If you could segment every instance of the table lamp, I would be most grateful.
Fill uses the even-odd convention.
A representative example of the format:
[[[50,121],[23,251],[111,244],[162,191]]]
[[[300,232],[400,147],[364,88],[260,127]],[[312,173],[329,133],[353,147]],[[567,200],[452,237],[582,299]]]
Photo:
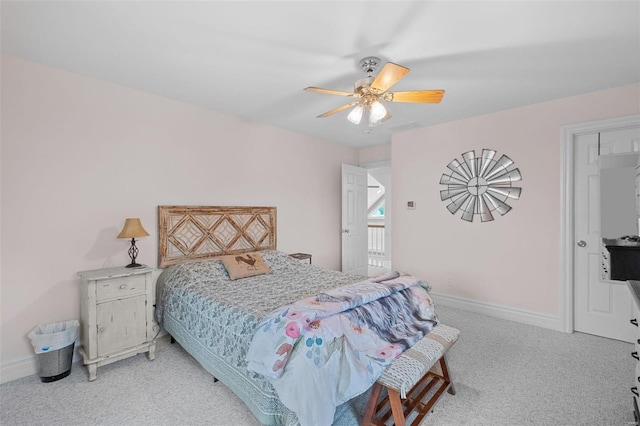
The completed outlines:
[[[150,235],[143,227],[139,218],[126,218],[124,226],[117,238],[131,238],[131,246],[128,251],[128,253],[131,259],[131,263],[125,266],[128,268],[135,267],[139,267],[143,265],[136,263],[136,258],[138,254],[138,250],[135,244],[135,238],[145,237]]]

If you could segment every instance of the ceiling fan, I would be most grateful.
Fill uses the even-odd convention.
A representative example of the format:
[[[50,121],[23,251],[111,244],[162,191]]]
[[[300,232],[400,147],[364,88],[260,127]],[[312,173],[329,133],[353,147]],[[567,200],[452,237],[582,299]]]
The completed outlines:
[[[308,87],[303,90],[355,98],[356,100],[317,116],[317,118],[324,118],[345,110],[354,107],[348,115],[347,119],[354,124],[359,124],[365,111],[368,112],[369,126],[373,127],[392,117],[381,101],[391,102],[434,103],[440,103],[444,95],[445,90],[425,90],[389,92],[387,90],[405,76],[410,69],[388,61],[376,77],[372,76],[380,62],[380,57],[366,57],[360,61],[360,65],[367,77],[357,80],[354,85],[354,92],[350,92],[312,87]]]

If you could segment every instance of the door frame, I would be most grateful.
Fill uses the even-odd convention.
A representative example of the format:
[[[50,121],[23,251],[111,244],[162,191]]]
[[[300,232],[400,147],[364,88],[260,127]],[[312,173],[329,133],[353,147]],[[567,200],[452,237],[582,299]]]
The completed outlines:
[[[574,197],[575,193],[574,170],[575,166],[574,161],[574,146],[576,138],[581,135],[605,131],[618,130],[640,125],[640,115],[632,115],[617,118],[580,123],[562,127],[563,135],[562,158],[561,191],[561,255],[562,279],[560,287],[560,315],[561,327],[566,332],[571,334],[574,330],[574,258],[575,244],[574,225]]]

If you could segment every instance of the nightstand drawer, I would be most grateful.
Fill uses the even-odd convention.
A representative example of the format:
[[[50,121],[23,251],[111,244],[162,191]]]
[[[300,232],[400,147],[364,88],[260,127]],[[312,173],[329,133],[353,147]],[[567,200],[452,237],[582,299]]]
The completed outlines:
[[[144,294],[146,290],[146,283],[145,274],[126,276],[111,279],[99,280],[97,284],[96,292],[97,302],[99,302],[110,299],[126,297],[135,295]]]

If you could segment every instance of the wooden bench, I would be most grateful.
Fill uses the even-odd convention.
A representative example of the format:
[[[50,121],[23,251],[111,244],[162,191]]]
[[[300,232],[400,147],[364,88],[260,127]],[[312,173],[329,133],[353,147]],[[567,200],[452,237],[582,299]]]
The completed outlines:
[[[454,396],[455,392],[446,360],[446,352],[458,339],[460,332],[456,329],[440,323],[429,333],[390,364],[374,384],[363,422],[363,426],[384,426],[391,415],[396,426],[405,426],[407,419],[414,410],[418,414],[411,424],[413,426],[418,425],[438,401],[446,390]],[[388,394],[378,402],[384,387]]]

